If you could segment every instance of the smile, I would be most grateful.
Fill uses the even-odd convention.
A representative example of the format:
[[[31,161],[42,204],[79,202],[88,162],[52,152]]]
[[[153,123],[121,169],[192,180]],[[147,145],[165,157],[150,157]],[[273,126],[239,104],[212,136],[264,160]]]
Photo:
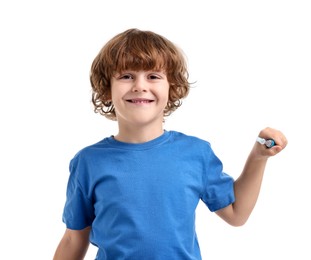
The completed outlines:
[[[129,100],[125,100],[128,102],[140,104],[146,103],[150,103],[154,101],[153,100],[145,99],[127,99]]]

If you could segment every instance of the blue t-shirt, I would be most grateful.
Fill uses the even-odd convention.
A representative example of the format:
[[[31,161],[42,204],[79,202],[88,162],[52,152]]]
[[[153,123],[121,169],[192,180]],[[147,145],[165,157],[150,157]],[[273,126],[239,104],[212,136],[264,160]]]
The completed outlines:
[[[70,163],[70,174],[67,190],[67,198],[63,215],[63,220],[69,229],[79,230],[91,225],[90,242],[98,247],[97,260],[118,260],[131,259],[164,260],[201,259],[200,251],[195,229],[195,211],[199,201],[203,201],[211,211],[216,211],[234,202],[233,178],[223,172],[222,163],[214,153],[209,143],[201,139],[174,131],[166,131],[159,137],[143,144],[133,144],[120,142],[111,137],[106,138],[95,144],[87,147],[78,152]]]

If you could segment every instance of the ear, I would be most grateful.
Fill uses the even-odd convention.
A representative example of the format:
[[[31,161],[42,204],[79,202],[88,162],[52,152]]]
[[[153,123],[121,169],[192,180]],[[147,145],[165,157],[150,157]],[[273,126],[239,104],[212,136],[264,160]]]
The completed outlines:
[[[108,99],[103,102],[103,103],[106,107],[110,107],[112,104],[112,100],[110,99]]]
[[[112,98],[111,91],[109,88],[109,92],[107,92],[105,96],[106,96],[106,100],[108,101],[109,99],[111,102]]]
[[[103,100],[104,105],[108,107],[112,105],[112,101],[111,92],[110,90],[104,97],[104,102]]]

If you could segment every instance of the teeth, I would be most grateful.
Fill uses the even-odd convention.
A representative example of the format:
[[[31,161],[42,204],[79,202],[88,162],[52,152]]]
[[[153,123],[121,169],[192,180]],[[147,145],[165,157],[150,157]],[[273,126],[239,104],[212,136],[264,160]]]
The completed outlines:
[[[151,101],[147,100],[131,100],[132,103],[148,103]]]

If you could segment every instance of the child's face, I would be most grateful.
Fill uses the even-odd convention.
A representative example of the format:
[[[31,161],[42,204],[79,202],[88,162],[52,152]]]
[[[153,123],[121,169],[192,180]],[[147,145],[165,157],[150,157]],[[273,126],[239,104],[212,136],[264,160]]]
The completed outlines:
[[[163,121],[163,112],[168,102],[169,84],[166,75],[163,71],[123,71],[125,72],[115,74],[111,81],[111,96],[115,109],[118,122],[128,124],[138,124],[145,125],[149,123],[162,125]]]

